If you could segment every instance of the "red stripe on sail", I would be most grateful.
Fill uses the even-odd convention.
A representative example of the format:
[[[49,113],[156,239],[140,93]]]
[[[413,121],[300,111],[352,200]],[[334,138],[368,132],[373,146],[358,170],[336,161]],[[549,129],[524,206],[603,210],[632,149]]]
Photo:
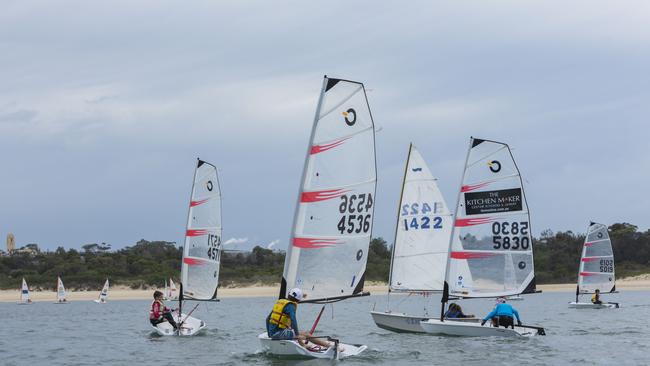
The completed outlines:
[[[584,246],[591,246],[595,243],[593,242],[586,242],[585,241]]]
[[[581,271],[579,275],[585,277],[592,276],[596,276],[600,274],[596,273],[582,272]]]
[[[327,190],[307,192],[302,192],[300,202],[315,202],[327,200],[340,197],[349,190],[337,189],[332,190]]]
[[[334,148],[339,146],[345,142],[350,137],[347,137],[328,144],[319,145],[315,145],[311,147],[310,152],[311,155],[317,154]]]
[[[583,263],[584,262],[590,262],[598,260],[600,258],[594,257],[586,257],[581,259]]]
[[[210,198],[196,201],[191,201],[190,203],[190,207],[194,207],[202,204],[208,201],[209,199]]]
[[[489,217],[485,217],[483,218],[472,218],[460,219],[456,219],[455,224],[456,227],[464,227],[471,226],[480,225],[492,222],[496,220],[495,218]]]
[[[202,229],[190,229],[186,231],[186,236],[192,237],[197,236],[201,236],[206,235],[208,234],[208,230]]]
[[[461,192],[466,192],[481,188],[482,188],[486,186],[491,183],[493,182],[491,181],[486,182],[472,185],[465,185],[461,187]]]
[[[192,265],[204,265],[209,263],[207,260],[198,258],[184,258],[183,261],[185,264]]]
[[[335,246],[344,242],[336,239],[330,239],[308,238],[293,238],[293,246],[305,249],[315,249]]]
[[[496,253],[474,252],[451,251],[451,258],[456,259],[480,259],[492,257],[497,255]]]

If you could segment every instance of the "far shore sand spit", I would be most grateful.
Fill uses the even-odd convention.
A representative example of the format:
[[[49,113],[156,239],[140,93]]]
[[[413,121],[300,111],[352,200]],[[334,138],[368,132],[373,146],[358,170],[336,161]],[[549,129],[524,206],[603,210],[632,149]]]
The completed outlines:
[[[278,295],[279,284],[276,286],[260,286],[220,288],[218,292],[218,298],[264,297],[273,297]],[[143,290],[139,289],[134,290],[127,287],[115,286],[109,292],[109,296],[108,301],[117,300],[136,300],[151,299],[154,289]],[[649,274],[617,280],[616,286],[618,290],[629,290],[633,291],[650,290],[650,274]],[[87,301],[97,299],[100,291],[72,291],[67,293],[68,301]],[[570,283],[568,284],[554,284],[538,285],[537,287],[544,292],[570,292],[575,291],[576,283]],[[55,302],[56,294],[54,291],[30,291],[31,299],[36,302],[45,301]],[[0,302],[17,302],[20,296],[20,292],[17,288],[16,290],[0,290]],[[386,284],[378,283],[372,283],[364,287],[364,289],[374,295],[386,295],[388,288]]]

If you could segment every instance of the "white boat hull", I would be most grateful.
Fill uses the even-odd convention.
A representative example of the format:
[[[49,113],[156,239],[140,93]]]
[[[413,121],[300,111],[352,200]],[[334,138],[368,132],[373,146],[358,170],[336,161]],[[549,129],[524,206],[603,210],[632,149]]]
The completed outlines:
[[[96,300],[92,300],[96,303],[101,304],[105,304],[106,302],[107,301],[102,301],[98,299],[94,299]]]
[[[513,295],[515,296],[510,296],[506,297],[507,301],[523,301],[524,299],[525,298],[520,295]]]
[[[489,325],[481,326],[480,323],[441,321],[437,319],[428,319],[430,320],[421,322],[421,326],[425,332],[433,334],[457,336],[478,337],[487,337],[491,336],[506,337],[529,337],[538,335],[538,330],[531,328],[515,326],[515,329],[501,327],[497,328]]]
[[[171,336],[175,335],[182,336],[192,336],[197,334],[206,328],[206,324],[201,320],[185,314],[182,314],[181,318],[184,320],[180,328],[179,332],[176,332],[171,324],[167,321],[160,323],[155,326],[152,325],[152,327],[159,335],[164,336]],[[176,323],[179,324],[181,323],[177,313],[173,313],[172,315]]]
[[[301,346],[297,341],[291,340],[271,340],[266,333],[259,334],[258,338],[262,347],[263,351],[272,355],[277,356],[297,358],[311,358],[334,359],[341,359],[358,355],[368,347],[364,345],[356,345],[343,343],[339,343],[339,347],[342,351],[337,352],[333,346],[324,350],[318,351],[311,351]]]
[[[380,328],[396,332],[426,333],[420,324],[423,321],[427,321],[434,318],[419,316],[413,316],[402,313],[371,311],[371,314],[376,325]],[[464,322],[471,322],[476,323],[481,321],[477,318],[457,318],[455,319],[448,319],[445,321]]]
[[[34,303],[32,302],[17,302],[18,305],[31,305]]]
[[[615,303],[610,303],[594,304],[590,302],[588,303],[574,302],[570,302],[569,304],[569,308],[584,309],[593,309],[614,308],[619,308],[621,304]]]

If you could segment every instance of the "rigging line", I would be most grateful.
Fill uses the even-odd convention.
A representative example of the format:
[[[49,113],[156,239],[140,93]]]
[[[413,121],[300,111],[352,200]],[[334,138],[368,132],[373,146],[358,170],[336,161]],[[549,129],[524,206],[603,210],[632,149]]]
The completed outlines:
[[[374,183],[377,179],[372,179],[370,180],[369,180],[357,183],[353,183],[348,185],[341,186],[327,187],[323,190],[329,190],[342,189],[349,188],[366,184],[370,183]],[[320,189],[318,190],[313,190],[315,191],[309,190],[304,190],[301,192],[313,192],[318,191],[324,189]]]
[[[346,102],[359,92],[359,91],[363,89],[362,85],[359,85],[357,89],[353,91],[350,95],[345,98],[339,103],[335,105],[329,110],[327,112],[320,114],[322,115],[317,117],[319,121],[335,110]],[[324,96],[327,92],[323,92]]]
[[[487,155],[483,156],[476,161],[473,162],[467,165],[468,168],[478,163],[482,160],[490,157],[505,149],[507,149],[507,145],[503,145],[502,147]],[[518,172],[518,169],[517,170]]]
[[[319,145],[324,144],[326,144],[336,142],[340,140],[346,140],[372,129],[372,125],[368,127],[358,131],[351,134],[345,135],[334,139],[323,141],[318,142]]]

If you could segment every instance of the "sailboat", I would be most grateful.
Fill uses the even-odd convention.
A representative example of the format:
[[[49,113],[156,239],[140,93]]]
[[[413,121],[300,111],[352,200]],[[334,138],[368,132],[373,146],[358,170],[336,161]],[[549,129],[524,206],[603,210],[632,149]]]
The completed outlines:
[[[302,303],[328,303],[366,295],[363,290],[368,250],[372,230],[376,184],[375,129],[363,84],[359,82],[330,78],[325,75],[314,120],[295,211],[291,240],[286,253],[284,268],[279,297],[285,298],[290,288],[299,287],[307,297]],[[295,340],[271,340],[266,332],[257,336],[264,350],[272,355],[336,359],[357,355],[365,350],[367,346],[340,343],[337,339],[329,338],[335,344],[327,348],[313,351],[303,347]]]
[[[433,177],[426,163],[417,149],[410,144],[403,180],[400,201],[398,207],[396,228],[389,277],[389,309],[385,311],[370,311],[373,319],[378,327],[392,331],[424,333],[419,321],[430,319],[427,314],[417,316],[390,310],[390,293],[406,293],[427,296],[432,293],[442,293],[452,224],[452,215],[437,185],[437,179]],[[466,320],[465,317],[453,320]],[[470,320],[477,321],[476,317]]]
[[[171,300],[177,300],[178,298],[176,285],[172,279],[173,278],[169,278],[169,290],[167,294],[168,299]]]
[[[32,300],[30,298],[30,294],[28,286],[25,279],[23,277],[22,281],[21,292],[20,301],[17,303],[20,305],[28,305],[32,304]]]
[[[168,297],[169,292],[167,280],[165,278],[164,287],[163,296],[163,300],[169,300],[169,295]]]
[[[619,308],[620,304],[612,302],[604,302],[601,304],[594,304],[590,302],[579,302],[579,296],[585,294],[594,294],[596,289],[600,290],[600,294],[607,293],[615,293],[615,276],[614,259],[611,241],[608,234],[607,226],[602,224],[591,222],[589,226],[583,247],[581,256],[575,302],[568,303],[570,308],[588,308],[592,309],[607,308]]]
[[[57,277],[57,300],[54,304],[67,304],[68,302],[66,297],[66,293],[65,288],[62,281],[60,277]]]
[[[107,302],[108,293],[109,289],[109,279],[107,278],[101,291],[97,299],[93,300],[95,303],[99,303],[103,304]]]
[[[220,265],[222,229],[221,222],[221,193],[217,174],[217,170],[215,166],[199,159],[195,171],[189,208],[181,269],[180,293],[178,297],[179,305],[178,311],[171,314],[179,327],[179,331],[175,331],[172,325],[166,321],[151,327],[159,334],[164,336],[168,335],[191,336],[196,334],[206,328],[205,322],[195,317],[191,316],[198,304],[186,314],[182,312],[186,300],[201,301],[217,301],[217,291]],[[170,277],[170,297],[174,297],[171,291],[176,287]]]
[[[531,234],[529,214],[519,170],[508,145],[500,142],[471,138],[454,218],[454,225],[449,246],[440,318],[423,321],[419,324],[428,333],[461,336],[522,336],[545,335],[542,327],[516,326],[512,329],[499,328],[466,322],[453,322],[443,319],[445,305],[451,298],[494,298],[536,292],[535,277],[533,262],[533,244]]]

